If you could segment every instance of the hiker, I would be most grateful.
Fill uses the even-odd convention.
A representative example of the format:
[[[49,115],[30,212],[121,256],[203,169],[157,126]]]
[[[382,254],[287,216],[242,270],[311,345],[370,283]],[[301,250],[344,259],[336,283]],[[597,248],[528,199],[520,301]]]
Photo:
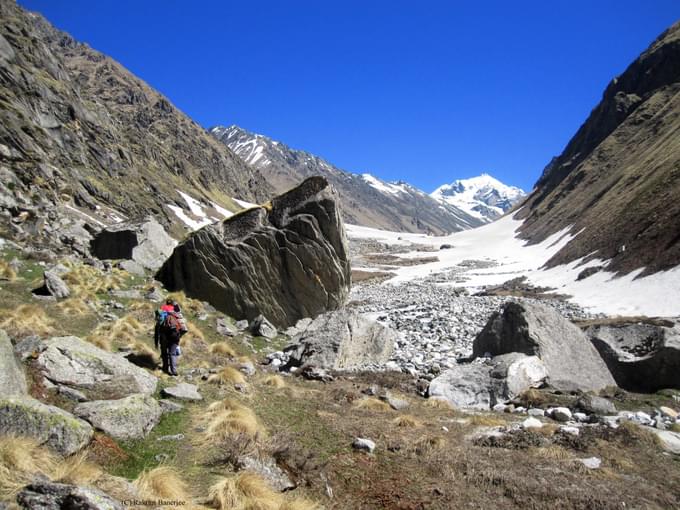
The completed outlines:
[[[162,371],[172,376],[177,376],[177,359],[181,352],[179,347],[180,339],[188,330],[185,320],[181,312],[180,306],[171,299],[167,299],[165,303],[160,309],[156,311],[156,324],[154,332],[154,340],[156,348],[161,348]]]

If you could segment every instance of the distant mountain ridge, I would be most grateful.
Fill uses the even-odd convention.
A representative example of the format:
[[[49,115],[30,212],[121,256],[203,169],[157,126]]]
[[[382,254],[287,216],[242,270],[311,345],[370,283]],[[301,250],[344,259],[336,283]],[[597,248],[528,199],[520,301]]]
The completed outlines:
[[[404,182],[388,183],[368,173],[356,174],[341,170],[320,157],[305,151],[293,149],[266,136],[250,132],[237,126],[217,126],[210,129],[210,133],[255,170],[262,174],[276,191],[283,192],[293,187],[306,178],[315,175],[322,175],[336,188],[340,196],[345,222],[387,230],[409,232],[422,232],[440,235],[476,227],[484,224],[483,220],[451,204],[438,202],[426,193]]]
[[[478,176],[466,179],[461,179],[441,186],[431,193],[432,197],[439,201],[456,207],[485,222],[489,222],[501,216],[510,209],[526,195],[524,191],[517,187],[506,185],[488,174],[484,173]]]

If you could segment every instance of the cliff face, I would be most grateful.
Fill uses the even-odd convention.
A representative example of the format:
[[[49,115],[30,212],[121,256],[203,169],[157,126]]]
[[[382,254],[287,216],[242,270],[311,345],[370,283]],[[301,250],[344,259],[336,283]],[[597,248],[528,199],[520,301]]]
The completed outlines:
[[[549,265],[556,265],[589,256],[612,260],[606,269],[624,273],[644,267],[646,273],[667,269],[680,263],[680,23],[676,23],[665,32],[618,77],[609,84],[600,102],[561,154],[548,165],[517,217],[525,219],[520,235],[535,243],[566,227],[572,226],[571,232],[579,235],[549,261]]]
[[[113,60],[59,31],[38,15],[26,12],[10,0],[0,0],[0,182],[0,203],[15,216],[22,211],[38,215],[62,203],[79,207],[103,223],[108,223],[115,211],[130,218],[153,213],[169,224],[177,219],[165,206],[182,203],[176,189],[234,210],[239,208],[230,200],[235,196],[255,201],[270,196],[270,189],[257,170],[248,167],[228,149],[176,108],[164,97]]]

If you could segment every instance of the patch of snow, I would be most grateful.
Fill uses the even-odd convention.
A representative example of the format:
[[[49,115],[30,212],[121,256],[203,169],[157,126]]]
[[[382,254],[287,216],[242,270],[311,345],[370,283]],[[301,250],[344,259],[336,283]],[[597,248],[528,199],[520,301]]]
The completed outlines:
[[[226,219],[232,216],[233,216],[234,213],[224,208],[218,204],[214,203],[216,202],[211,202],[212,207]]]
[[[103,227],[104,227],[108,226],[104,223],[76,208],[68,204],[63,204],[64,207],[72,211],[77,213],[91,221]]]
[[[183,222],[188,228],[194,231],[212,223],[212,222],[209,218],[205,217],[198,221],[191,218],[187,215],[183,209],[177,206],[167,204],[167,207],[172,210],[179,220]]]
[[[396,185],[384,182],[367,173],[361,175],[362,179],[366,182],[372,187],[384,193],[392,194],[405,193],[403,186]]]
[[[190,209],[191,213],[200,218],[207,217],[200,202],[189,195],[179,190],[177,190],[180,195],[185,201]]]
[[[239,205],[245,209],[251,208],[254,207],[259,207],[259,205],[245,201],[234,198],[232,199]]]

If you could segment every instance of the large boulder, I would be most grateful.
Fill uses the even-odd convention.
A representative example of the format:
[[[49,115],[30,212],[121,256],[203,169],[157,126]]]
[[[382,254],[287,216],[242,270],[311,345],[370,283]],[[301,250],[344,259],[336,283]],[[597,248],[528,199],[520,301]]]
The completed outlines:
[[[544,305],[524,300],[506,302],[501,311],[493,314],[473,343],[473,357],[495,356],[515,352],[538,357],[542,362],[547,372],[546,382],[554,388],[567,391],[579,390],[586,391],[597,391],[616,384],[607,366],[591,343],[582,331],[552,308]]]
[[[0,330],[0,387],[5,396],[12,395],[23,395],[27,394],[27,386],[25,376],[23,371],[15,356],[14,349],[8,336],[4,330]]]
[[[337,370],[361,368],[373,364],[383,364],[389,360],[399,333],[390,328],[359,314],[356,310],[344,309],[320,315],[309,324],[307,328],[296,336],[284,351],[290,356],[287,367],[308,365]]]
[[[45,342],[46,348],[38,356],[37,363],[41,367],[46,378],[55,383],[83,390],[89,398],[118,398],[137,393],[150,394],[156,391],[157,378],[146,370],[133,364],[121,355],[108,352],[76,337],[54,337]]]
[[[59,408],[44,404],[39,401],[28,396],[12,396],[0,398],[0,435],[13,435],[30,437],[63,455],[69,455],[78,451],[89,443],[93,435],[93,429],[89,424],[65,411]]]
[[[16,499],[21,508],[28,510],[62,510],[66,509],[89,510],[123,510],[124,506],[105,493],[91,487],[79,487],[74,485],[52,482],[44,480],[35,482],[27,486],[19,492]]]
[[[587,336],[605,361],[618,385],[626,390],[641,392],[654,392],[664,388],[680,388],[680,325],[676,324],[672,327],[666,327],[648,324],[627,324],[629,325],[592,326],[585,331]]]
[[[46,270],[44,273],[44,281],[43,286],[33,291],[33,293],[39,296],[52,296],[57,299],[63,299],[70,296],[70,290],[67,284],[63,280],[58,272],[53,270]]]
[[[171,290],[184,290],[188,295],[208,302],[220,310],[238,319],[251,320],[263,313],[278,329],[292,326],[299,318],[314,316],[340,307],[347,301],[350,285],[350,269],[346,234],[339,210],[337,193],[323,177],[311,177],[292,190],[275,198],[265,206],[251,208],[219,223],[207,226],[194,233],[178,246],[158,273],[157,278]]]
[[[127,222],[107,227],[96,234],[90,244],[90,249],[93,255],[102,260],[111,259],[124,259],[133,261],[144,268],[155,271],[159,269],[171,254],[177,243],[154,218],[150,217],[141,222]]]
[[[117,400],[107,400],[88,402],[77,405],[74,410],[75,414],[89,422],[96,428],[117,439],[139,439],[147,435],[158,423],[163,413],[162,408],[157,400],[148,395],[136,394]]]

